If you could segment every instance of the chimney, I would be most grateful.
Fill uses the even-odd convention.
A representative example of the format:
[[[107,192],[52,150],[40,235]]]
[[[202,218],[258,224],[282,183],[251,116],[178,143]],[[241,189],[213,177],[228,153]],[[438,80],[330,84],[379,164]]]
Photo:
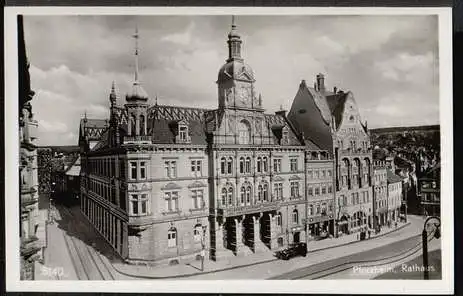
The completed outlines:
[[[302,81],[301,79],[300,88],[305,87],[306,87],[306,81],[303,79]]]
[[[321,73],[320,73],[316,76],[317,90],[320,92],[324,92],[325,90],[324,79],[324,75]]]
[[[283,109],[282,105],[280,105],[280,110],[275,112],[275,114],[283,117],[286,117],[286,110]]]
[[[336,85],[333,89],[334,94],[336,94],[337,93],[337,89]]]

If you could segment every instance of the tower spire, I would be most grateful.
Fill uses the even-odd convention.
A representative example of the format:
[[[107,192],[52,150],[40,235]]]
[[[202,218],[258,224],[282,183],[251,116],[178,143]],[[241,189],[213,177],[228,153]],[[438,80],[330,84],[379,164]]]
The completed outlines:
[[[235,16],[233,14],[232,17],[231,31],[228,35],[228,41],[227,41],[229,49],[229,57],[227,61],[237,60],[241,60],[241,44],[242,42],[240,36],[237,31],[236,28]]]
[[[134,76],[135,83],[138,83],[138,70],[139,72],[138,65],[138,50],[139,52],[138,43],[139,36],[138,29],[138,25],[136,25],[135,32],[135,33],[133,36],[135,40],[135,78]]]

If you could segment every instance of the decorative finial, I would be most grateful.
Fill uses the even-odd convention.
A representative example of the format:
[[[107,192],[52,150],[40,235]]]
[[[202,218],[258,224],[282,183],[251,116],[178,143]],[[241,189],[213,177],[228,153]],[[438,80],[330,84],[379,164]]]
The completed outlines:
[[[232,30],[236,29],[235,17],[236,16],[232,15],[232,25],[231,26]]]
[[[85,108],[84,115],[84,121],[87,121],[87,112]]]
[[[138,81],[138,46],[138,41],[139,37],[138,30],[138,25],[136,25],[135,31],[135,35],[134,33],[133,37],[135,40],[135,83],[139,82]]]
[[[156,93],[155,100],[155,105],[158,105],[158,97]]]

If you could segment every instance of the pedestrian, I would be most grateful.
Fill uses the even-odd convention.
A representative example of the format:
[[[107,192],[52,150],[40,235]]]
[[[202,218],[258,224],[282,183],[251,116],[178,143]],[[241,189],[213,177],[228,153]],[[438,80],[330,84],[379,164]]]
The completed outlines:
[[[368,238],[369,240],[371,235],[371,231],[369,228],[368,230]]]

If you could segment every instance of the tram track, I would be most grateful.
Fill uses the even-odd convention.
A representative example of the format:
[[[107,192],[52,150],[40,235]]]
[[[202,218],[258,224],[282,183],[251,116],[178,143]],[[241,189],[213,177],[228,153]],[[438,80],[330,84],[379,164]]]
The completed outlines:
[[[295,280],[300,279],[322,279],[335,274],[343,272],[356,266],[367,267],[392,264],[403,260],[414,255],[422,249],[422,242],[419,242],[414,246],[406,250],[394,255],[376,259],[363,260],[359,260],[344,262],[331,267],[320,270],[315,271],[297,276],[293,276],[290,278]],[[429,242],[434,239],[433,234],[428,241]]]

